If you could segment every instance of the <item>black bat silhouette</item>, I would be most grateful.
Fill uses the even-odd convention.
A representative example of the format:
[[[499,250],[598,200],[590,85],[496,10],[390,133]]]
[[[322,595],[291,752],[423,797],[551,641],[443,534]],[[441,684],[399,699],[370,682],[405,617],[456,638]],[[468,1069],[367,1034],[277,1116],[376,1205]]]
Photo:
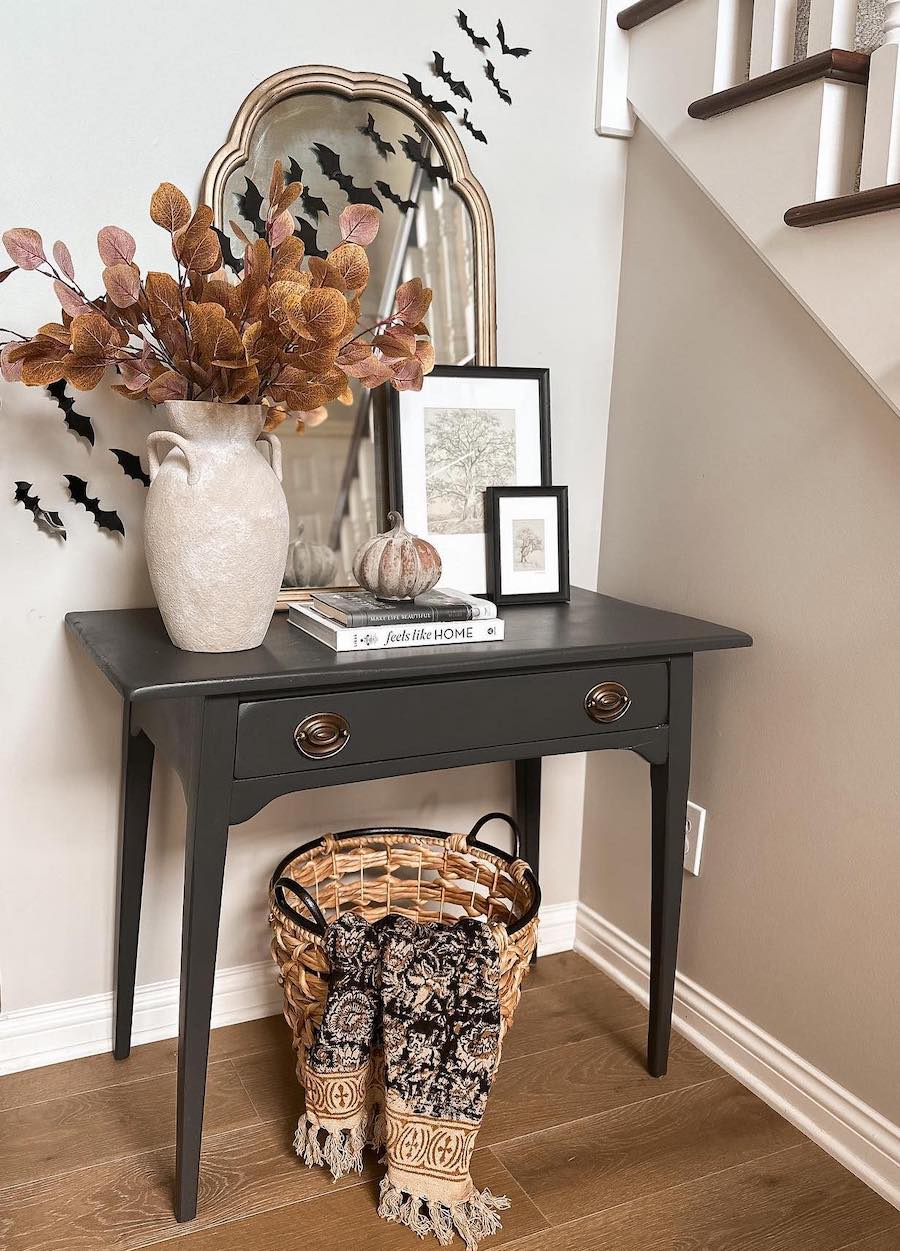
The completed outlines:
[[[240,275],[243,270],[243,259],[235,255],[233,251],[231,237],[217,227],[212,227],[219,241],[222,254],[223,264],[229,268],[235,275]]]
[[[485,75],[494,86],[500,98],[510,106],[512,103],[512,98],[509,92],[504,88],[497,78],[493,64],[490,60],[486,60],[485,65]]]
[[[65,389],[66,385],[65,380],[60,380],[49,385],[46,389],[63,413],[66,426],[75,434],[86,439],[92,447],[95,442],[95,436],[91,420],[88,416],[76,412],[74,408],[74,399],[67,394]]]
[[[383,207],[371,187],[357,187],[352,177],[341,169],[341,158],[335,151],[320,143],[314,143],[312,147],[323,174],[343,190],[349,202],[370,204],[378,210],[383,212]]]
[[[487,139],[485,134],[474,126],[469,117],[468,109],[464,109],[462,116],[460,118],[460,125],[465,129],[478,141],[487,144]]]
[[[330,215],[328,206],[324,199],[313,195],[304,187],[300,195],[303,212],[314,219],[317,224],[320,214]],[[292,156],[289,160],[289,172],[285,176],[286,185],[290,182],[299,182],[303,185],[303,170]]]
[[[94,519],[96,525],[100,528],[125,535],[124,525],[115,510],[104,510],[99,507],[99,498],[88,496],[87,489],[88,485],[86,481],[76,475],[64,474],[68,487],[70,496],[73,502],[81,504]]]
[[[432,165],[423,151],[422,142],[405,133],[400,141],[400,146],[408,158],[421,169],[432,180],[442,179],[450,181],[451,175],[447,166],[443,164]]]
[[[32,484],[25,481],[16,481],[15,486],[15,501],[21,503],[32,515],[36,525],[50,535],[58,537],[65,541],[67,537],[66,531],[59,513],[42,507],[38,496],[32,493]]]
[[[476,48],[482,51],[489,46],[489,39],[476,34],[469,24],[467,16],[461,9],[458,12],[456,20],[458,25],[470,39]]]
[[[147,488],[150,484],[150,479],[143,469],[138,455],[123,449],[111,448],[110,450],[115,457],[126,476],[141,483]]]
[[[264,238],[266,234],[265,222],[261,214],[263,198],[255,182],[247,176],[246,181],[247,186],[244,193],[236,195],[236,201],[240,215],[253,229],[260,238]]]
[[[402,212],[413,210],[417,208],[417,202],[412,200],[405,200],[392,189],[386,182],[379,180],[375,184],[378,190]]]
[[[408,83],[410,91],[415,99],[429,107],[443,113],[456,113],[456,108],[448,101],[436,99],[425,92],[420,81],[405,72],[404,77]]]
[[[305,255],[326,258],[329,253],[318,244],[317,231],[313,224],[298,215],[295,219],[297,226],[294,233],[304,243]]]
[[[518,58],[525,57],[531,53],[531,49],[523,47],[510,47],[506,42],[504,29],[502,21],[498,20],[497,25],[497,34],[501,49],[502,54]]]
[[[385,140],[376,129],[373,116],[370,112],[367,116],[367,121],[365,125],[357,127],[359,132],[370,139],[381,157],[386,160],[389,153],[394,153],[397,151],[391,142]]]
[[[464,80],[455,80],[446,68],[443,56],[440,52],[433,51],[433,58],[432,67],[434,74],[446,84],[454,95],[465,100],[472,101],[472,95]]]

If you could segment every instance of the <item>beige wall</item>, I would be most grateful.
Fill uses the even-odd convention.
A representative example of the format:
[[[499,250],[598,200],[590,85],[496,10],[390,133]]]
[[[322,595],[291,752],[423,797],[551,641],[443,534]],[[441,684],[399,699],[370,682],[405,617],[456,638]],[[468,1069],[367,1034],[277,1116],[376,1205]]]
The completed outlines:
[[[900,946],[900,541],[900,423],[650,134],[640,128],[629,152],[622,272],[599,571],[601,591],[735,625],[755,635],[753,650],[703,657],[696,665],[696,715],[691,797],[709,810],[702,876],[686,879],[680,969],[895,1121],[899,1120],[897,957]],[[638,758],[619,754],[594,758],[588,765],[581,885],[582,900],[644,943],[648,938],[648,815],[646,766]]]

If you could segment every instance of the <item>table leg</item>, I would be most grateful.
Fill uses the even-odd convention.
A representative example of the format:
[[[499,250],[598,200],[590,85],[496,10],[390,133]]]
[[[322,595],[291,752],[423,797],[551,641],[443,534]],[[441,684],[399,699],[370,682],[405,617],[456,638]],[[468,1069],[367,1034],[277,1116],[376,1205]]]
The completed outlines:
[[[667,760],[663,763],[651,765],[652,819],[651,956],[648,1070],[654,1076],[660,1077],[666,1074],[671,1030],[683,872],[685,826],[690,772],[692,699],[692,655],[671,658],[669,665],[669,734]]]
[[[212,699],[206,703],[201,721],[200,740],[188,792],[179,1023],[175,1212],[178,1222],[190,1221],[196,1215],[210,1025],[218,933],[227,842],[236,719],[236,702]]]
[[[120,823],[119,888],[117,925],[114,1057],[119,1060],[127,1058],[130,1053],[139,930],[154,752],[154,745],[142,731],[133,732],[131,703],[126,700],[123,717],[122,768],[122,802]]]
[[[516,793],[516,816],[522,838],[521,856],[533,870],[535,877],[539,879],[539,870],[542,757],[516,760],[515,765]]]

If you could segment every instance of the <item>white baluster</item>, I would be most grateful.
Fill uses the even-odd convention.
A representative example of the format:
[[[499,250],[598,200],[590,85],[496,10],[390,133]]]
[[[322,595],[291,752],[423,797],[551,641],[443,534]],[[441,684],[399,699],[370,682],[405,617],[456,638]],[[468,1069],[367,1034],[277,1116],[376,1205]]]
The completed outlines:
[[[789,65],[792,60],[797,8],[797,0],[753,0],[750,69],[750,79]]]
[[[713,71],[712,93],[736,86],[746,79],[748,62],[747,52],[750,45],[754,0],[718,0]]]
[[[818,53],[833,49],[850,50],[854,49],[857,5],[856,0],[811,0],[806,56],[810,57]]]
[[[886,0],[884,17],[884,43],[871,54],[867,95],[860,190],[900,182],[900,0]]]

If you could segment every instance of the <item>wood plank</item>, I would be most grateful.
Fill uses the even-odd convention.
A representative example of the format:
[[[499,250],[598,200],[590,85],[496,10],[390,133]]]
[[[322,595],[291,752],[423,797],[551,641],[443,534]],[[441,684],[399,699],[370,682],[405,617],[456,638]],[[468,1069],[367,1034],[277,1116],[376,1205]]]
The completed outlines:
[[[517,1241],[508,1251],[671,1251],[675,1248],[703,1248],[707,1251],[841,1251],[851,1237],[892,1229],[900,1247],[900,1214],[814,1145],[810,1143],[636,1200]]]
[[[769,97],[803,84],[818,80],[830,80],[864,85],[868,82],[869,58],[867,53],[831,49],[762,75],[757,76],[735,86],[712,94],[692,102],[688,108],[689,116],[696,119],[708,119],[750,103]]]
[[[127,1060],[117,1061],[107,1053],[29,1070],[0,1077],[0,1111],[23,1105],[144,1079],[175,1071],[177,1066],[177,1039],[173,1038],[135,1047]],[[213,1030],[210,1044],[210,1063],[282,1045],[289,1032],[282,1016],[274,1016]]]
[[[571,950],[539,957],[528,973],[523,984],[523,992],[541,988],[566,981],[593,975],[599,977],[603,976],[597,968],[577,952]]]
[[[335,1184],[325,1170],[305,1168],[292,1150],[294,1123],[285,1121],[257,1125],[207,1137],[203,1150],[199,1215],[190,1225],[177,1225],[172,1210],[173,1148],[168,1147],[0,1192],[0,1243],[6,1251],[126,1251],[309,1198],[361,1183],[356,1173]],[[373,1154],[368,1154],[365,1177],[382,1174]]]
[[[639,1002],[608,978],[598,976],[585,979],[581,978],[535,989],[520,999],[512,1027],[504,1042],[503,1054],[506,1060],[554,1048],[561,1045],[631,1028],[647,1021],[647,1011]]]
[[[716,1080],[660,1096],[494,1147],[497,1156],[552,1223],[562,1223],[805,1142],[802,1134],[734,1079],[724,1076]]]
[[[896,1229],[888,1229],[872,1236],[853,1243],[841,1248],[840,1251],[897,1251],[900,1246],[900,1238]]]
[[[156,1077],[0,1112],[0,1187],[46,1178],[174,1142],[175,1132],[175,1074]],[[250,1125],[260,1120],[230,1061],[222,1061],[209,1068],[205,1123],[206,1133],[215,1133]]]
[[[410,1229],[381,1220],[377,1214],[377,1182],[368,1182],[338,1194],[313,1199],[161,1244],[175,1251],[282,1251],[297,1244],[320,1251],[410,1251],[420,1245],[439,1245],[431,1240],[419,1245]],[[496,1194],[506,1194],[512,1201],[512,1209],[502,1214],[503,1230],[491,1239],[485,1239],[479,1246],[497,1246],[527,1237],[534,1231],[547,1228],[546,1221],[491,1152],[478,1149],[472,1160],[472,1176],[479,1189],[487,1187]]]
[[[784,214],[784,222],[791,227],[804,228],[900,208],[900,182],[882,187],[877,187],[841,196],[791,207]]]

